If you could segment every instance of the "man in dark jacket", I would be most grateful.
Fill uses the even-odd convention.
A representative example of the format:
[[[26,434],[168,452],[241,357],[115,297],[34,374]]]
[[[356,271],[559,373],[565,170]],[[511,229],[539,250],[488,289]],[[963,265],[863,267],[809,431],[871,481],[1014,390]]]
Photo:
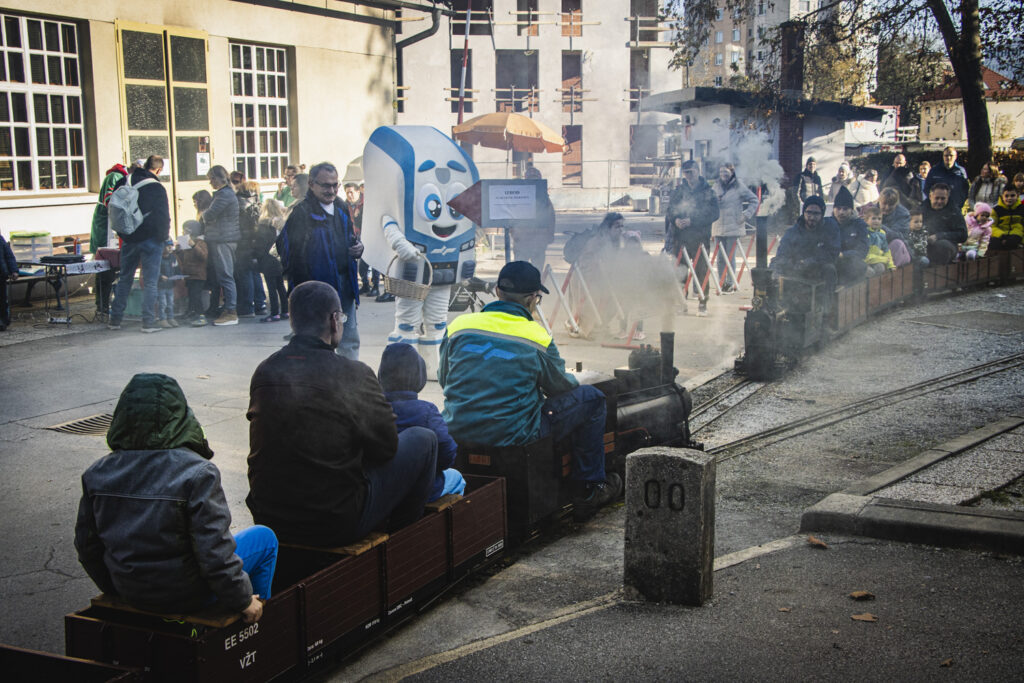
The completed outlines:
[[[824,217],[825,204],[821,197],[811,196],[804,202],[802,215],[793,226],[786,230],[781,239],[777,252],[770,265],[771,269],[782,275],[824,282],[828,291],[834,290],[836,282],[836,271],[835,262],[839,253],[840,243],[838,226],[834,219]]]
[[[936,265],[948,264],[954,260],[958,252],[958,245],[966,240],[968,235],[965,221],[958,204],[954,204],[951,199],[951,188],[942,182],[933,186],[928,194],[928,198],[922,206],[924,228],[927,235],[927,256],[931,264]]]
[[[263,610],[258,597],[269,598],[277,554],[277,540],[267,527],[250,527],[233,538],[229,531],[231,518],[217,468],[208,460],[214,456],[176,380],[160,374],[135,374],[120,396],[106,439],[113,452],[92,464],[82,476],[82,495],[75,532],[75,544],[81,564],[103,593],[118,596],[140,610],[177,613],[195,611],[215,601],[228,610],[241,612],[248,623],[258,620]]]
[[[339,181],[336,167],[325,161],[313,166],[310,173],[310,187],[304,199],[292,206],[288,219],[275,244],[291,288],[310,280],[323,282],[334,288],[340,299],[345,320],[343,334],[338,347],[339,353],[352,360],[358,360],[359,340],[356,312],[359,303],[358,270],[357,260],[362,256],[363,246],[353,231],[345,202],[338,197]]]
[[[237,308],[237,290],[234,276],[236,247],[241,237],[239,222],[239,207],[238,200],[230,183],[227,170],[223,166],[217,165],[209,169],[207,176],[214,191],[212,204],[202,213],[200,219],[205,228],[205,235],[209,251],[208,257],[209,269],[215,279],[210,283],[215,293],[218,286],[223,292],[224,310],[212,323],[217,326],[237,325],[238,321]]]
[[[866,273],[866,265],[865,258],[869,250],[867,225],[855,212],[852,193],[845,187],[841,187],[835,198],[833,206],[833,217],[838,225],[840,237],[840,251],[836,260],[837,277],[840,284],[849,284],[864,278]]]
[[[698,257],[700,245],[710,252],[711,227],[720,215],[717,195],[714,190],[699,173],[696,162],[689,160],[681,165],[683,179],[670,198],[666,213],[666,237],[664,249],[679,261],[683,247],[695,268],[697,278],[703,288],[707,280],[707,261]],[[699,303],[698,314],[706,314],[707,290]],[[695,281],[694,292],[699,291]]]
[[[295,335],[288,345],[262,362],[251,379],[248,418],[250,422],[250,454],[247,461],[250,493],[246,501],[255,521],[271,527],[284,542],[329,547],[352,543],[387,522],[388,529],[398,529],[420,518],[434,482],[438,440],[431,430],[413,426],[398,435],[393,413],[371,368],[334,353],[343,333],[341,303],[334,288],[322,282],[308,281],[294,288],[289,298],[290,322]]]
[[[970,185],[966,170],[960,165],[956,163],[957,155],[956,149],[950,146],[944,149],[942,157],[943,164],[931,168],[927,176],[924,186],[924,192],[926,196],[930,196],[932,188],[941,183],[947,186],[949,193],[948,204],[960,212],[968,197]]]
[[[819,174],[816,173],[816,161],[814,157],[808,157],[804,170],[800,174],[797,181],[798,195],[801,202],[805,201],[809,196],[824,196],[822,181]]]
[[[122,237],[123,241],[120,257],[120,274],[115,289],[108,328],[119,331],[137,269],[141,266],[141,275],[143,283],[142,318],[142,332],[149,333],[162,330],[156,323],[155,311],[160,267],[164,244],[170,233],[170,219],[168,197],[165,189],[158,178],[164,163],[160,156],[149,156],[142,168],[135,168],[130,175],[132,185],[137,186],[144,181],[150,179],[154,181],[138,188],[138,207],[144,216],[143,221],[133,233]],[[124,185],[127,179],[122,179],[116,187]]]

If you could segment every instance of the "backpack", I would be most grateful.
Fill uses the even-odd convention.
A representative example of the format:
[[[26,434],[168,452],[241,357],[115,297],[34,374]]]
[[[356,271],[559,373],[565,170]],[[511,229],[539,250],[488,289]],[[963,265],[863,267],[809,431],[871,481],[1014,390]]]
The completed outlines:
[[[134,233],[146,218],[138,207],[138,189],[148,184],[158,182],[155,178],[148,178],[133,186],[130,174],[125,184],[117,188],[110,196],[108,204],[108,227],[122,237],[128,236]]]
[[[582,254],[586,245],[593,236],[593,230],[589,229],[573,234],[568,240],[563,248],[563,257],[568,263],[573,264],[577,261]]]

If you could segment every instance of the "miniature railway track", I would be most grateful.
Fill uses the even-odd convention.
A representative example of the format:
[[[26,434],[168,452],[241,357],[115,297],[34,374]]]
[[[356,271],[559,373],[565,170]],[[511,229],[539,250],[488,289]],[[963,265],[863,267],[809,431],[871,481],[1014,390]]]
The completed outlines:
[[[718,393],[694,408],[690,415],[690,432],[694,434],[704,429],[754,394],[762,387],[764,383],[748,379],[743,379]],[[705,420],[697,419],[717,408],[722,408],[717,413]]]
[[[863,414],[935,392],[976,381],[985,377],[1024,366],[1024,353],[1018,353],[891,391],[879,394],[796,420],[708,449],[707,453],[717,456],[717,461],[721,462],[748,453],[756,447],[766,447],[782,441],[816,431]]]

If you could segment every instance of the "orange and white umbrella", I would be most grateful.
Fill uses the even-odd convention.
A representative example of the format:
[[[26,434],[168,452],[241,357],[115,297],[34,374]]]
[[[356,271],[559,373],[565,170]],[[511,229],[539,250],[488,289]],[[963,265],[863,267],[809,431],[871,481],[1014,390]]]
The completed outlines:
[[[458,141],[492,148],[534,153],[553,152],[562,153],[565,147],[565,141],[563,137],[550,128],[541,123],[521,114],[496,112],[475,117],[453,127],[452,137]]]

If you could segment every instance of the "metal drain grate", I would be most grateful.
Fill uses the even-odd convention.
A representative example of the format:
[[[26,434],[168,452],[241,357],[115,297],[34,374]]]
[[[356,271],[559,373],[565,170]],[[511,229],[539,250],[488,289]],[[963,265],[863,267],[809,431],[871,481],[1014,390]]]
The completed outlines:
[[[55,431],[68,434],[81,435],[97,435],[101,436],[106,434],[110,426],[113,416],[110,414],[99,414],[52,426],[45,428]]]

